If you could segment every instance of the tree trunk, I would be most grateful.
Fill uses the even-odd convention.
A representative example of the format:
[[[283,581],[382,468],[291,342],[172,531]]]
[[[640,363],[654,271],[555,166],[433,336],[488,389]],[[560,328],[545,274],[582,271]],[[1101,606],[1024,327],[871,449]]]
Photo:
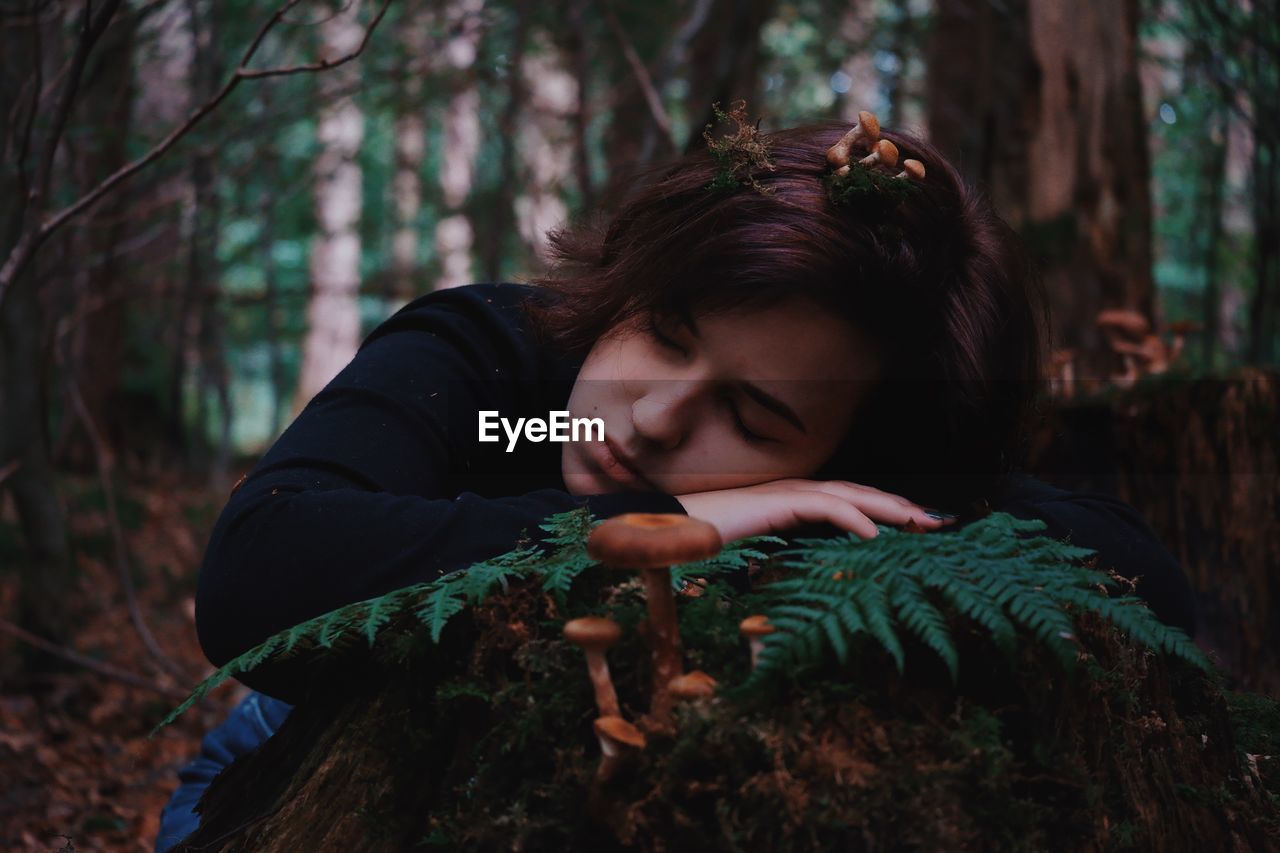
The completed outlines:
[[[483,273],[488,281],[499,281],[502,277],[503,260],[509,247],[507,238],[514,218],[513,204],[516,175],[515,135],[521,106],[526,96],[521,69],[526,48],[533,9],[532,0],[515,0],[513,12],[515,19],[509,54],[506,100],[498,119],[499,153],[497,168],[497,184],[492,211],[493,219],[488,223],[481,247],[481,258]]]
[[[1055,343],[1085,352],[1083,373],[1095,376],[1111,373],[1110,353],[1101,352],[1102,341],[1093,317],[1104,307],[1126,306],[1153,317],[1149,159],[1137,64],[1138,2],[1023,0],[997,5],[974,0],[941,0],[929,54],[930,136],[945,152],[957,159],[966,176],[987,188],[999,211],[1025,236],[1041,262],[1053,309]]]
[[[1219,339],[1219,327],[1223,321],[1221,288],[1219,278],[1219,255],[1223,232],[1223,195],[1225,186],[1227,154],[1227,122],[1229,117],[1223,108],[1214,111],[1211,129],[1207,139],[1201,190],[1205,202],[1197,210],[1203,212],[1202,232],[1206,234],[1201,264],[1205,275],[1205,286],[1202,309],[1202,363],[1209,368],[1213,367]]]
[[[456,287],[473,282],[473,248],[475,241],[471,220],[464,207],[471,194],[475,176],[476,158],[480,149],[480,91],[475,79],[475,64],[480,41],[483,35],[484,0],[456,0],[446,7],[446,19],[451,36],[445,44],[443,70],[447,77],[451,91],[443,119],[443,146],[439,179],[445,214],[436,225],[435,246],[439,257],[440,273],[434,289]],[[501,204],[504,210],[508,201],[504,195]]]
[[[1275,428],[1275,412],[1280,409],[1280,370],[1243,369],[1232,377],[1190,380],[1181,377],[1141,384],[1125,395],[1061,405],[1043,427],[1029,464],[1033,470],[1066,489],[1111,493],[1138,509],[1186,572],[1203,613],[1198,639],[1219,654],[1220,664],[1245,689],[1280,697],[1280,575],[1275,570],[1280,544],[1280,445]]]
[[[89,417],[114,456],[129,439],[129,414],[120,390],[124,358],[126,307],[133,299],[116,252],[139,228],[139,219],[128,216],[135,203],[126,192],[116,192],[86,214],[75,231],[66,238],[73,247],[68,256],[78,259],[71,271],[71,289],[60,302],[71,307],[69,328],[57,335],[62,365],[79,390]],[[83,193],[127,162],[127,145],[134,94],[132,63],[137,18],[127,15],[105,33],[101,45],[100,69],[83,86],[85,124],[100,130],[89,140],[76,146],[71,156],[77,167],[76,193]],[[67,406],[53,456],[59,465],[86,472],[95,470],[95,451],[81,419]]]
[[[215,778],[199,807],[203,824],[177,850],[405,850],[423,842],[465,850],[739,850],[745,838],[761,850],[981,849],[1014,838],[1031,848],[1197,850],[1210,838],[1230,849],[1259,849],[1280,813],[1263,784],[1280,789],[1280,779],[1257,755],[1254,769],[1241,753],[1259,746],[1236,742],[1233,724],[1248,732],[1280,709],[1262,699],[1225,697],[1209,677],[1188,665],[1133,647],[1092,613],[1077,619],[1083,669],[1065,678],[1045,647],[1029,643],[1009,662],[978,631],[956,631],[962,677],[952,690],[943,667],[919,642],[907,648],[908,669],[900,676],[884,649],[859,651],[857,670],[826,682],[813,675],[802,685],[741,704],[728,696],[678,707],[674,733],[651,732],[644,750],[606,784],[596,780],[599,749],[591,734],[592,694],[580,651],[566,643],[542,590],[526,586],[489,599],[473,615],[470,646],[446,644],[420,658],[408,633],[383,648],[408,663],[378,668],[361,651],[316,671],[315,691],[290,714],[277,734]],[[611,675],[628,716],[647,693],[647,647],[630,631],[609,654]],[[699,634],[700,665],[718,674],[746,671],[747,652],[731,631],[713,654],[711,634]]]
[[[564,67],[565,57],[543,30],[534,33],[534,48],[525,55],[521,69],[527,94],[518,137],[522,168],[518,184],[522,190],[514,200],[518,229],[534,257],[543,264],[549,262],[547,234],[552,229],[565,224],[569,213],[563,199],[573,166],[574,136],[571,120],[578,107],[577,79]]]
[[[65,603],[75,580],[70,560],[67,524],[56,492],[47,433],[47,412],[40,381],[49,371],[46,345],[53,321],[43,312],[40,295],[44,285],[45,264],[39,254],[15,280],[0,305],[0,467],[12,472],[0,484],[13,498],[24,538],[25,556],[17,565],[21,586],[18,620],[22,626],[56,641],[66,640],[70,627]],[[55,77],[69,53],[63,34],[62,9],[45,15],[32,3],[0,30],[0,145],[8,154],[0,166],[0,258],[7,258],[32,217],[42,214],[41,202],[30,203],[39,158],[46,148],[45,136],[52,99],[31,96]],[[23,142],[33,109],[45,119],[34,122],[27,149]],[[52,187],[37,187],[46,198]]]
[[[686,100],[687,114],[693,118],[681,150],[687,152],[705,145],[702,134],[706,124],[716,122],[712,106],[717,101],[724,108],[737,99],[746,99],[749,112],[756,113],[759,105],[760,31],[778,6],[776,0],[716,0],[711,13],[712,23],[699,31],[690,48],[689,94]]]
[[[320,75],[318,82],[321,100],[316,130],[320,148],[314,167],[313,196],[318,232],[312,243],[310,262],[311,290],[307,307],[307,332],[303,341],[301,370],[293,408],[298,412],[352,359],[359,344],[361,329],[359,303],[361,244],[359,227],[362,205],[362,173],[358,158],[364,130],[363,114],[352,96],[340,93],[351,90],[359,77],[359,65],[351,62]],[[340,57],[356,49],[365,32],[358,18],[360,0],[354,0],[336,12],[326,9],[319,31],[325,56]]]
[[[423,79],[426,69],[424,59],[431,51],[428,29],[429,19],[425,10],[417,5],[402,9],[403,18],[399,31],[399,45],[403,67],[408,71],[401,80],[396,102],[396,115],[394,133],[394,176],[392,182],[393,207],[395,214],[392,248],[392,268],[391,285],[386,294],[393,311],[412,299],[420,287],[418,263],[419,235],[418,219],[422,200],[422,171],[426,148],[425,104],[422,97]]]

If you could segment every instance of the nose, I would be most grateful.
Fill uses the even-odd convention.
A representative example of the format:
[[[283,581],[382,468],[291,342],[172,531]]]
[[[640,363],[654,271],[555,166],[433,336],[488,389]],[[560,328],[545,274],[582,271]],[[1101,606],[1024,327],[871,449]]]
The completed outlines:
[[[656,383],[632,404],[632,416],[634,429],[642,438],[664,450],[673,450],[683,442],[691,425],[695,400],[698,390],[698,382],[669,380]]]

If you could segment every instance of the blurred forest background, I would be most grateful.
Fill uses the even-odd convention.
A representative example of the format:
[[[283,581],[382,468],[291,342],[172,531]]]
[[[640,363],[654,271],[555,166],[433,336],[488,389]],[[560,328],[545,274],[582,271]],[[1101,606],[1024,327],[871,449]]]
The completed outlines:
[[[27,732],[0,737],[0,767],[21,763],[29,785],[0,796],[0,823],[38,815],[40,831],[136,840],[148,831],[181,763],[223,704],[155,746],[136,735],[207,669],[194,638],[190,598],[205,536],[233,481],[351,356],[365,333],[410,299],[437,288],[534,275],[544,261],[547,231],[583,213],[611,207],[635,166],[701,145],[713,104],[744,100],[765,131],[872,109],[885,124],[919,132],[950,153],[1032,246],[1043,267],[1055,314],[1053,377],[1060,396],[1131,386],[1146,375],[1228,378],[1241,369],[1274,370],[1280,352],[1280,1],[1249,0],[649,0],[642,2],[451,0],[249,3],[238,0],[0,0],[0,626],[1,732]],[[96,789],[90,755],[117,769],[122,741],[138,771],[122,792]],[[1096,322],[1105,308],[1135,311],[1149,327],[1126,342]],[[1275,511],[1274,439],[1268,468],[1255,469]],[[1265,613],[1270,580],[1239,592]],[[1200,590],[1214,583],[1178,551]]]

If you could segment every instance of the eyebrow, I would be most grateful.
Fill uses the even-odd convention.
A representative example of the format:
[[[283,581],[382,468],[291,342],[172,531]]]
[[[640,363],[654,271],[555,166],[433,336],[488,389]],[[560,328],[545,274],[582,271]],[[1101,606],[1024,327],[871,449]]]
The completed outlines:
[[[804,434],[808,434],[806,426],[793,409],[777,398],[767,393],[760,388],[746,381],[740,381],[734,385],[765,409],[781,417]],[[681,318],[684,324],[688,328],[695,338],[700,338],[700,333],[695,320],[691,313],[686,310],[681,311]]]

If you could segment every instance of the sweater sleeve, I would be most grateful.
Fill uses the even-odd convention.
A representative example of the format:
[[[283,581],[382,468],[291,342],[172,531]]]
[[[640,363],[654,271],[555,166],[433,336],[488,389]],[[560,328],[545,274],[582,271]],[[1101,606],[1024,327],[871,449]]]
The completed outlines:
[[[512,549],[523,533],[537,538],[537,525],[550,515],[586,504],[601,518],[629,511],[684,512],[672,495],[625,493],[580,498],[554,487],[486,497],[466,484],[524,482],[520,463],[477,442],[477,411],[490,408],[506,416],[542,398],[521,388],[537,384],[539,353],[494,301],[511,300],[515,285],[477,285],[428,296],[409,304],[370,335],[351,362],[306,407],[235,490],[214,525],[199,576],[196,601],[197,634],[207,658],[220,666],[286,628],[341,606],[439,576]],[[246,674],[241,680],[262,692],[296,702],[302,683],[298,667],[281,664]]]
[[[1137,579],[1136,594],[1144,599],[1161,622],[1181,629],[1194,638],[1197,628],[1197,613],[1194,594],[1181,567],[1135,508],[1112,496],[1098,492],[1070,492],[1024,475],[1014,477],[1004,500],[995,508],[1021,518],[1036,518],[1044,521],[1048,528],[1040,535],[1048,535],[1097,552],[1099,569],[1111,568],[1124,577]]]

